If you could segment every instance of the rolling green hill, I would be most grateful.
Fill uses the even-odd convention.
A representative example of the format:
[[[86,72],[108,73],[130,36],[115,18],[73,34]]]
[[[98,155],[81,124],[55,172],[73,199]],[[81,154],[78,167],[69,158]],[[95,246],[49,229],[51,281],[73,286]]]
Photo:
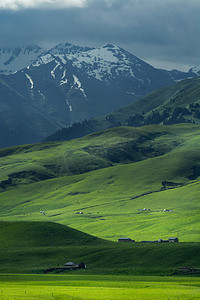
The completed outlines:
[[[46,221],[57,222],[107,240],[116,241],[120,237],[127,236],[137,241],[164,239],[178,235],[182,242],[200,242],[199,228],[200,152],[200,125],[184,124],[179,125],[167,126],[154,125],[136,128],[126,127],[114,128],[71,141],[46,143],[9,148],[0,150],[1,182],[0,205],[1,209],[0,216],[0,221]],[[151,209],[143,212],[144,208]]]
[[[55,245],[57,246],[64,246],[93,245],[103,245],[107,243],[109,245],[107,242],[79,231],[63,225],[55,223],[49,222],[27,222],[20,221],[16,222],[0,222],[0,243],[6,248],[11,248],[14,244],[16,248],[33,247],[50,247]]]
[[[200,96],[200,78],[196,78],[192,79],[187,79],[179,82],[169,87],[160,89],[156,91],[149,94],[143,98],[114,112],[111,116],[119,122],[127,122],[129,119],[129,117],[135,118],[136,125],[140,126],[144,124],[173,124],[187,122],[195,123],[199,124]],[[156,114],[159,114],[160,118],[156,118]],[[139,119],[139,115],[143,117],[143,119]]]
[[[48,269],[59,268],[63,268],[65,262],[72,261],[78,263],[82,261],[86,263],[87,269],[73,271],[53,270],[49,272],[71,274],[82,274],[98,274],[129,275],[133,274],[138,275],[170,275],[177,271],[182,267],[189,266],[193,268],[199,268],[199,243],[165,243],[161,244],[137,243],[123,244],[115,243],[99,239],[62,225],[49,222],[19,222],[0,222],[0,240],[1,244],[0,251],[0,273],[45,273]]]
[[[132,115],[129,114],[128,118],[125,122],[126,125],[131,126],[141,126],[149,124],[161,124],[168,125],[182,123],[189,123],[200,124],[200,82],[199,78],[196,80],[184,80],[177,84],[166,89],[162,89],[148,95],[148,97],[142,98],[140,104],[138,102],[135,107],[133,106],[128,108],[130,112],[132,107],[132,113],[135,111],[137,112]],[[119,120],[121,112],[123,115],[127,108],[122,109],[119,114]]]

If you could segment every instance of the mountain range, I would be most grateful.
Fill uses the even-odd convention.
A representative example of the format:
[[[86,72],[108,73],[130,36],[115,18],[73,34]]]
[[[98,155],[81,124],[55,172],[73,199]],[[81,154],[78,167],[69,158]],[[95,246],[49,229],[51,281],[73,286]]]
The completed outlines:
[[[85,122],[89,119],[108,114],[143,97],[151,92],[164,87],[169,86],[186,78],[199,77],[200,71],[197,67],[186,72],[175,70],[169,71],[157,69],[116,45],[107,44],[99,48],[81,47],[66,43],[57,45],[49,50],[37,46],[12,49],[0,49],[0,118],[1,140],[0,147],[6,147],[14,145],[38,142],[64,127],[68,127],[77,122]]]

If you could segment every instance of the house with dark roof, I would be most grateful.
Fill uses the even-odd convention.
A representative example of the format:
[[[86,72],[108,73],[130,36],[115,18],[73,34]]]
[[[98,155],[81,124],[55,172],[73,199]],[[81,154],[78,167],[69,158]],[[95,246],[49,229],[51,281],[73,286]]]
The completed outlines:
[[[118,242],[135,242],[135,240],[133,240],[130,238],[120,238],[119,237]]]
[[[71,270],[76,269],[80,269],[85,268],[86,270],[86,264],[83,262],[79,262],[81,263],[77,264],[73,262],[68,262],[64,264],[64,267]]]
[[[72,262],[68,262],[64,264],[65,268],[72,269],[77,269],[78,267],[78,265],[76,263]]]

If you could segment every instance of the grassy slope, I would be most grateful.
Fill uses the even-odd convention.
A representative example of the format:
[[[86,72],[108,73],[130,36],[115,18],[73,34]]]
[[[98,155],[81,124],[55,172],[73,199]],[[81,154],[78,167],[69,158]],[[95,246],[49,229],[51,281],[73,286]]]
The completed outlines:
[[[150,126],[139,128],[116,128],[94,134],[84,138],[67,142],[41,144],[22,146],[0,150],[1,182],[0,205],[1,209],[0,216],[0,272],[36,273],[41,272],[50,267],[62,266],[66,261],[84,261],[88,264],[87,274],[171,274],[180,267],[188,266],[199,268],[199,243],[192,242],[200,242],[199,233],[199,202],[200,130],[199,126],[189,125],[175,125],[173,126]],[[111,242],[124,235],[137,241],[146,240],[154,240],[178,235],[182,243],[176,244],[167,243],[159,244],[146,244],[138,243],[126,245]],[[177,186],[168,186],[165,190],[162,185],[162,181],[176,182]],[[139,212],[138,208],[150,208],[149,212]],[[174,209],[172,212],[163,212],[164,208]],[[108,240],[101,240],[85,233],[103,238]],[[45,209],[46,214],[39,213]],[[86,270],[79,270],[81,274]]]
[[[80,232],[59,224],[44,222],[0,222],[0,240],[1,244],[0,253],[0,272],[15,273],[43,273],[47,268],[62,267],[68,261],[75,261],[76,263],[83,261],[87,264],[88,270],[77,270],[78,274],[138,274],[146,275],[157,274],[170,274],[181,267],[188,266],[197,268],[200,267],[199,262],[199,243],[167,244],[144,244],[140,243],[128,244],[120,244],[107,241],[92,237]]]
[[[166,88],[163,88],[149,94],[143,98],[136,101],[129,105],[125,106],[118,110],[117,110],[111,114],[116,121],[124,122],[129,118],[127,117],[137,114],[143,114],[144,112],[144,117],[149,115],[154,110],[158,111],[162,113],[164,108],[170,108],[170,110],[174,110],[177,107],[187,107],[188,109],[189,104],[198,103],[200,104],[200,78],[195,78],[189,79],[184,80]],[[194,120],[198,123],[200,121]]]
[[[26,222],[21,221],[17,222],[0,222],[0,241],[2,245],[6,248],[12,248],[13,244],[17,247],[21,248],[26,247],[50,247],[54,245],[59,246],[67,246],[71,245],[76,246],[81,244],[82,246],[87,245],[95,245],[104,244],[105,242],[102,240],[79,231],[63,225],[50,222]],[[107,243],[109,246],[109,241]]]
[[[139,128],[115,128],[80,139],[68,142],[44,144],[11,148],[0,151],[1,159],[1,180],[6,181],[11,175],[12,185],[2,189],[0,201],[1,211],[1,220],[52,221],[61,223],[102,238],[115,241],[121,236],[128,236],[138,241],[148,239],[168,238],[178,234],[181,241],[193,242],[200,241],[199,228],[199,194],[200,184],[198,180],[200,162],[200,130],[199,126],[189,125],[176,125],[172,126],[150,126]],[[182,184],[172,189],[163,189],[162,182],[167,180]],[[138,212],[138,208],[150,208],[150,212]],[[164,208],[173,209],[173,212],[163,212]],[[46,215],[41,214],[40,210],[46,210]],[[83,210],[82,215],[76,213]],[[12,173],[18,173],[17,177]]]

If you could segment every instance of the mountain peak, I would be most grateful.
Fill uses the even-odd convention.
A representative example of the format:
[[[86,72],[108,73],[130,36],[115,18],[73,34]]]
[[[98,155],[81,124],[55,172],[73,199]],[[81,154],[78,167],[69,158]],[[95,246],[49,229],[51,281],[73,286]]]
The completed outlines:
[[[200,76],[200,66],[194,66],[196,67],[192,67],[188,72],[190,72],[194,73],[199,76]]]
[[[118,46],[111,44],[108,43],[106,44],[101,48],[110,48],[114,49],[115,48],[120,48]]]
[[[73,54],[79,52],[79,51],[84,52],[90,50],[94,49],[93,48],[87,47],[78,46],[68,43],[61,43],[57,45],[52,48],[47,52],[49,52],[54,55],[59,54]]]

